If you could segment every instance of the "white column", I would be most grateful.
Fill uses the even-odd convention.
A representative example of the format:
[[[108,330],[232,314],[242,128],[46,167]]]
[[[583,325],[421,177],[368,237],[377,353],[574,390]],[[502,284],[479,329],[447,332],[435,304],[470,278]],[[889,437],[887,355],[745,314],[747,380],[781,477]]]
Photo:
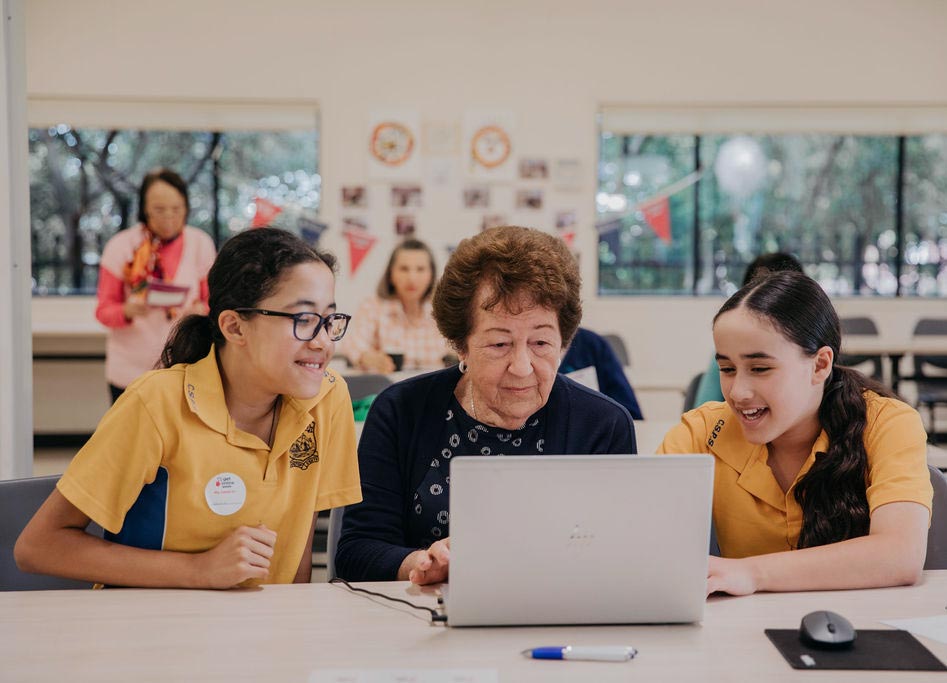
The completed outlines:
[[[20,0],[2,0],[3,26],[0,38],[0,149],[0,299],[0,479],[31,476],[33,471],[32,426],[31,272],[26,97],[24,3]]]

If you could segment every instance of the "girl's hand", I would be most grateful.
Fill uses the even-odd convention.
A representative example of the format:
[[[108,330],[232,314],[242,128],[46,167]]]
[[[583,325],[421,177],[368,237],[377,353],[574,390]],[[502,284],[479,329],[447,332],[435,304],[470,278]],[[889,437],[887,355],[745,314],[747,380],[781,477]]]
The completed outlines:
[[[267,578],[277,533],[262,525],[255,527],[240,526],[211,550],[195,555],[195,584],[200,587],[224,589],[233,587],[249,579],[263,580]]]
[[[362,354],[358,361],[358,367],[364,371],[385,374],[391,373],[395,371],[395,364],[389,355],[383,352],[370,350]]]
[[[758,590],[756,579],[749,562],[750,558],[738,559],[729,559],[710,556],[708,568],[707,595],[717,592],[721,592],[737,596],[752,594]]]

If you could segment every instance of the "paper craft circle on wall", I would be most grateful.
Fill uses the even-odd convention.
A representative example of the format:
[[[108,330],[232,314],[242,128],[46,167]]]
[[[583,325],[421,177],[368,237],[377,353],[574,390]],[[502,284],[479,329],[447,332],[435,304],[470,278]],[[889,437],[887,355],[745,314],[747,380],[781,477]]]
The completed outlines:
[[[404,163],[411,155],[414,145],[414,136],[408,127],[396,122],[386,121],[376,125],[372,132],[370,147],[371,154],[379,161],[389,166],[398,166]]]
[[[474,161],[486,168],[495,168],[507,160],[511,151],[511,141],[504,129],[495,125],[488,125],[477,130],[471,138],[471,151]]]

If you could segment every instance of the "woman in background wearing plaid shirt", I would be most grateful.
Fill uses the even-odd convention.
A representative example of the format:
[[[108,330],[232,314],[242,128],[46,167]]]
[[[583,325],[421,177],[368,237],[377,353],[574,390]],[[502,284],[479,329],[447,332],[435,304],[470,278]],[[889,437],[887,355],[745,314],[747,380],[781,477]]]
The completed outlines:
[[[433,254],[427,244],[415,239],[406,239],[395,248],[377,288],[377,296],[364,301],[353,318],[344,347],[341,351],[355,367],[368,372],[389,373],[399,370],[431,370],[444,367],[446,358],[451,353],[447,342],[438,331],[432,315],[431,298],[436,282],[436,267]],[[403,366],[397,365],[396,360],[403,360]]]

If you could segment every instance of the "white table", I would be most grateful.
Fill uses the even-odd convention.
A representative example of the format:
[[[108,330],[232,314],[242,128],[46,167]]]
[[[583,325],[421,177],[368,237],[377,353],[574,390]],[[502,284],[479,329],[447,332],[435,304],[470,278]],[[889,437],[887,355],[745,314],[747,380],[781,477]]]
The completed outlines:
[[[947,356],[947,336],[935,335],[923,335],[915,336],[899,341],[894,341],[871,335],[844,335],[842,341],[842,352],[846,354],[863,356],[878,355],[889,358],[890,364],[890,386],[897,393],[900,381],[910,378],[902,376],[900,366],[902,359],[907,355]]]
[[[943,614],[947,592],[947,571],[927,572],[919,586],[859,591],[756,595],[742,598],[711,597],[702,623],[689,625],[450,629],[429,624],[425,614],[351,593],[341,586],[322,584],[291,585],[232,592],[122,589],[20,593],[0,593],[0,680],[19,681],[305,681],[316,668],[495,668],[502,683],[586,681],[852,681],[945,681],[947,675],[930,673],[794,671],[764,636],[763,628],[797,628],[802,615],[817,609],[829,609],[847,616],[857,628],[885,628],[877,620]],[[628,663],[548,662],[527,660],[518,653],[528,647],[561,644],[582,645],[626,643],[640,650],[637,658]],[[434,606],[434,598],[402,583],[366,585],[390,594]],[[947,645],[921,638],[934,654],[947,663]]]

